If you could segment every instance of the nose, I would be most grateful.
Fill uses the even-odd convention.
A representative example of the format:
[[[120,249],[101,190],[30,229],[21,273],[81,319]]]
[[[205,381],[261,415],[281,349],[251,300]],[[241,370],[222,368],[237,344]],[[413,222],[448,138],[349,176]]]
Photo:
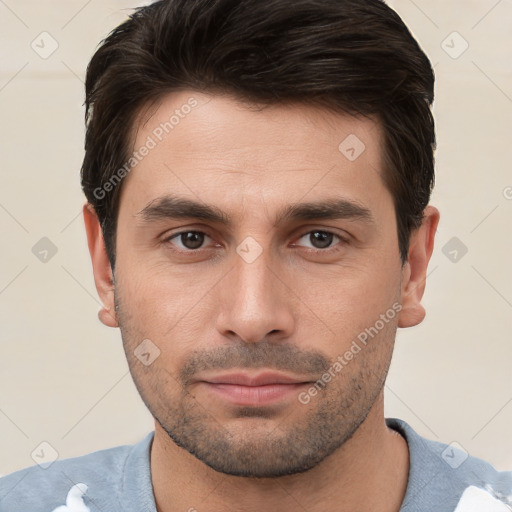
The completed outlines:
[[[288,284],[284,275],[280,275],[279,266],[274,263],[267,248],[259,256],[256,260],[249,263],[237,254],[235,257],[234,268],[228,273],[226,282],[219,289],[219,313],[217,319],[217,329],[224,337],[240,339],[247,343],[255,343],[261,341],[276,341],[288,338],[294,332],[295,324],[293,304],[295,297]]]

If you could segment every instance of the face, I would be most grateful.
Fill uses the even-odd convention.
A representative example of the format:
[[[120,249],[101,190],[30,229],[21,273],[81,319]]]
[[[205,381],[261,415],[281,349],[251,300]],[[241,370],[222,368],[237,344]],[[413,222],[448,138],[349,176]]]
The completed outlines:
[[[151,147],[125,178],[121,194],[116,243],[115,294],[116,310],[129,366],[139,392],[160,427],[177,444],[215,470],[232,475],[270,477],[308,471],[344,444],[364,421],[381,392],[391,358],[400,307],[402,273],[392,196],[382,181],[382,132],[376,122],[298,105],[254,109],[231,98],[185,91],[169,95],[140,122],[134,148]]]

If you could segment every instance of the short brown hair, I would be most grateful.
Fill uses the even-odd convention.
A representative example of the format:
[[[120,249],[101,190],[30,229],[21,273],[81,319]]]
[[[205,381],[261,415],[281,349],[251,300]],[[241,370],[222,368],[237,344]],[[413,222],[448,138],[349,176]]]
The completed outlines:
[[[81,173],[83,191],[98,215],[112,269],[115,263],[115,237],[121,184],[103,188],[129,158],[134,124],[141,109],[169,92],[186,89],[212,93],[227,93],[250,102],[273,104],[296,102],[314,104],[354,115],[375,116],[381,123],[385,138],[384,159],[385,165],[384,180],[394,199],[400,255],[403,262],[407,261],[410,233],[420,225],[434,184],[435,130],[431,107],[433,101],[434,74],[429,60],[398,15],[381,0],[162,0],[138,9],[103,41],[88,64],[86,80],[86,126],[85,153]]]

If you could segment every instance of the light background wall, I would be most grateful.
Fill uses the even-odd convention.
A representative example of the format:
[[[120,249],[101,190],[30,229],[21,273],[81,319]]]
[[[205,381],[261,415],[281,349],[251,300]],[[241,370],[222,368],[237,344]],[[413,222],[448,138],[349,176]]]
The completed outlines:
[[[83,199],[79,183],[79,171],[83,155],[83,80],[87,64],[97,44],[139,3],[128,0],[0,0],[0,212],[1,234],[0,269],[0,475],[33,464],[31,454],[44,440],[63,458],[136,441],[152,429],[152,420],[141,401],[129,375],[118,331],[104,327],[96,318],[100,305],[94,285],[81,214]],[[404,418],[422,435],[447,442],[456,441],[472,454],[487,459],[500,469],[512,469],[512,334],[512,188],[510,124],[512,113],[512,0],[394,0],[389,4],[397,10],[431,60],[436,72],[437,183],[432,202],[442,213],[424,299],[427,315],[422,325],[398,332],[395,354],[387,384],[386,415]],[[31,250],[42,237],[50,239],[58,251],[44,263]],[[44,53],[59,45],[52,55],[42,58],[31,46]]]

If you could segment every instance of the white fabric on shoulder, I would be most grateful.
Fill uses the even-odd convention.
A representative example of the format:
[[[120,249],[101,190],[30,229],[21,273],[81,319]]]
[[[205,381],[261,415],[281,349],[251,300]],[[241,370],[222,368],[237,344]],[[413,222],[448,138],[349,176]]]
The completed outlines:
[[[512,508],[497,499],[491,494],[483,489],[474,486],[470,486],[465,489],[457,506],[454,512],[511,512]]]
[[[68,493],[66,500],[66,505],[60,506],[54,509],[52,512],[90,512],[90,509],[84,504],[83,500],[83,496],[89,487],[83,483],[79,483],[74,485],[73,485]]]

